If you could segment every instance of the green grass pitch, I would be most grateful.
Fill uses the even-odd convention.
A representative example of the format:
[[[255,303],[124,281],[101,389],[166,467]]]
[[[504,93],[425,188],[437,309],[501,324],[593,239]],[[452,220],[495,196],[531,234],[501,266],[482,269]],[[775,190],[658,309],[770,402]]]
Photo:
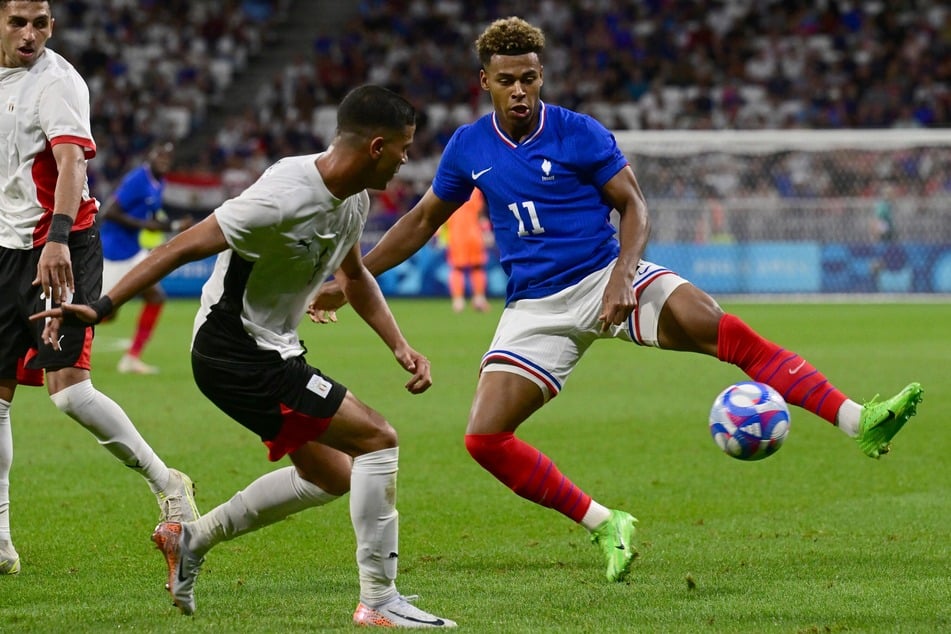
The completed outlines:
[[[914,379],[927,390],[918,414],[896,439],[892,453],[877,462],[863,456],[851,440],[814,415],[792,407],[792,429],[783,449],[768,460],[747,464],[722,455],[708,434],[706,418],[712,399],[723,386],[746,377],[735,368],[706,357],[642,349],[610,340],[594,345],[560,396],[524,426],[521,434],[551,456],[574,481],[605,505],[627,509],[639,518],[639,555],[628,584],[604,582],[600,555],[583,530],[558,514],[522,501],[483,471],[467,456],[461,440],[481,358],[496,325],[500,300],[489,315],[452,313],[447,300],[399,300],[391,304],[411,343],[433,360],[434,387],[424,395],[411,396],[402,387],[407,377],[375,335],[347,308],[336,326],[301,325],[310,362],[349,386],[362,399],[385,414],[400,432],[401,592],[421,595],[420,607],[456,620],[469,632],[931,632],[951,630],[951,304],[727,304],[762,334],[803,355],[855,400],[890,395]],[[149,540],[158,509],[144,481],[121,466],[85,431],[54,409],[42,389],[20,388],[12,412],[16,455],[11,479],[13,535],[24,565],[20,576],[0,578],[0,632],[285,632],[348,629],[358,593],[352,531],[344,499],[213,549],[196,585],[198,608],[195,618],[180,617],[164,590],[164,562]],[[117,322],[97,329],[94,383],[123,406],[165,462],[189,473],[197,483],[200,508],[206,511],[273,467],[257,439],[206,402],[192,382],[187,354],[195,301],[170,301],[145,357],[163,370],[154,378],[116,374],[120,340],[130,336],[137,303],[125,307]]]

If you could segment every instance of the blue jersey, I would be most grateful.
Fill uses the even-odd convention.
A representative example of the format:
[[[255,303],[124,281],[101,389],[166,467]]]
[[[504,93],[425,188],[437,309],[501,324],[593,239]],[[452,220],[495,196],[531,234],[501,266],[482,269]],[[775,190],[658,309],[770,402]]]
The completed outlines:
[[[164,188],[164,181],[155,178],[146,163],[127,174],[115,192],[116,200],[123,211],[127,214],[142,220],[152,219],[161,208]],[[100,227],[104,258],[110,260],[124,260],[132,257],[141,250],[139,239],[140,229],[122,225],[116,222],[105,220]]]
[[[541,103],[538,128],[520,143],[514,142],[497,124],[494,113],[488,114],[471,124],[460,127],[451,138],[443,154],[432,185],[435,195],[446,201],[465,202],[476,185],[484,193],[503,269],[509,277],[506,304],[518,299],[545,297],[575,284],[589,274],[608,265],[620,253],[616,231],[610,220],[611,206],[602,199],[600,188],[628,164],[611,133],[593,118],[570,110]]]

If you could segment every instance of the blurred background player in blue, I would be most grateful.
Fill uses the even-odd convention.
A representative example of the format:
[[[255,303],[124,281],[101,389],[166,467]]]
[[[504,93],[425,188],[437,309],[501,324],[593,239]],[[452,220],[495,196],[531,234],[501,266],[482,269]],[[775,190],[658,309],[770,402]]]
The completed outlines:
[[[170,221],[162,212],[163,194],[165,186],[165,177],[173,164],[175,147],[172,142],[164,142],[156,145],[150,150],[144,163],[130,171],[124,178],[109,201],[100,212],[104,263],[103,268],[103,288],[110,288],[149,253],[141,241],[143,231],[169,232],[183,230],[192,224],[192,218]],[[154,284],[140,293],[144,303],[139,314],[131,344],[118,363],[119,373],[155,374],[159,369],[142,361],[141,356],[144,348],[150,339],[160,316],[166,297],[160,284]]]

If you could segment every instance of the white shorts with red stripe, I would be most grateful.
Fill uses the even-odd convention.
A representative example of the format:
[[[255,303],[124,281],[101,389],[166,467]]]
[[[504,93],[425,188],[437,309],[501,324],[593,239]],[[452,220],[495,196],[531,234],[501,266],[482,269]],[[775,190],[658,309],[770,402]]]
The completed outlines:
[[[636,306],[626,323],[601,332],[598,317],[601,313],[603,292],[615,263],[588,276],[576,285],[544,298],[517,300],[504,309],[489,350],[482,358],[481,372],[503,371],[518,374],[536,383],[547,401],[556,396],[586,350],[596,339],[615,338],[646,346],[657,346],[658,322],[661,310],[672,292],[687,281],[668,269],[643,260],[639,264],[633,286],[636,298]]]

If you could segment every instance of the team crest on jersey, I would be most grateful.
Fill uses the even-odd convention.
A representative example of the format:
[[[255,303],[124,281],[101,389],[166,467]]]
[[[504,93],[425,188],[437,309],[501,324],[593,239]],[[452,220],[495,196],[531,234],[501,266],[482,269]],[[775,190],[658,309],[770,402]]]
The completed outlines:
[[[552,163],[548,159],[544,159],[541,166],[543,172],[542,181],[553,181],[555,177],[551,173],[552,167]]]

